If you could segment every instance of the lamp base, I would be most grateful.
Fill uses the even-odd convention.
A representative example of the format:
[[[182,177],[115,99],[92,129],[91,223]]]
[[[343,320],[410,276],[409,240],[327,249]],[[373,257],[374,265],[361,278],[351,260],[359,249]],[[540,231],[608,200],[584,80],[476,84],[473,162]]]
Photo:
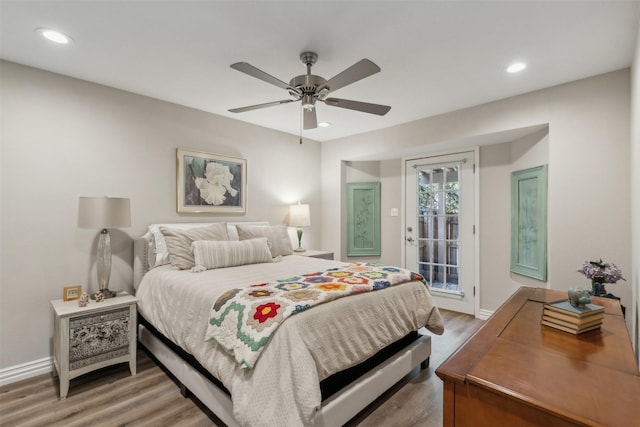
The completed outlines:
[[[102,294],[104,299],[116,297],[117,296],[117,292],[110,290],[107,288],[106,288],[102,290],[101,291]],[[96,299],[96,293],[92,293],[90,296],[91,299],[94,300]]]
[[[302,252],[306,252],[306,249],[302,248],[303,247],[299,247],[295,249],[294,248],[294,252],[298,252],[298,253]]]

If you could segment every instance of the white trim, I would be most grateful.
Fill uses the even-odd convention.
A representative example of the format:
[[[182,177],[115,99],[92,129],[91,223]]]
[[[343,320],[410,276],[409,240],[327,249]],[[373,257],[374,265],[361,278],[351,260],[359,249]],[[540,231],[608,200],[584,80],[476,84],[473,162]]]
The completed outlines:
[[[476,317],[481,318],[483,310],[480,309],[480,295],[481,291],[480,270],[480,192],[480,146],[473,146],[474,158],[474,204],[474,232],[474,275],[476,284],[474,288],[474,311],[477,315]]]
[[[0,386],[6,385],[39,375],[51,372],[53,371],[53,361],[52,357],[47,357],[6,368],[0,369]]]
[[[494,311],[482,309],[481,309],[476,313],[478,313],[476,317],[477,318],[483,320],[488,320],[488,319],[494,312]]]

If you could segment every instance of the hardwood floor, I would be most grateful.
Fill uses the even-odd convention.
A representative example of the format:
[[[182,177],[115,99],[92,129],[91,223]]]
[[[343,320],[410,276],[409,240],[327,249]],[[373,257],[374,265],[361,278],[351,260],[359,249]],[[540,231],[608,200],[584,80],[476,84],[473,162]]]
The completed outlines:
[[[178,426],[217,426],[219,422],[214,415],[194,399],[182,397],[176,384],[142,349],[137,352],[137,376],[131,377],[126,363],[72,379],[67,400],[59,400],[58,379],[51,374],[41,375],[27,380],[0,387],[0,426]],[[479,328],[483,322],[467,315],[441,310],[446,325],[443,336],[432,336],[432,352],[429,369],[422,371],[414,370],[384,395],[349,422],[349,426],[407,426],[438,427],[442,425],[442,383],[435,373],[435,369],[460,345]]]

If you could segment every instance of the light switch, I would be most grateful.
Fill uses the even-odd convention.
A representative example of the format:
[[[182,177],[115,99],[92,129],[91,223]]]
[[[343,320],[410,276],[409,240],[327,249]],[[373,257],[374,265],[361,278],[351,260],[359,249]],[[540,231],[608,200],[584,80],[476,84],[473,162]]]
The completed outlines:
[[[391,215],[393,217],[397,217],[399,215],[399,211],[398,208],[391,208],[390,216]]]

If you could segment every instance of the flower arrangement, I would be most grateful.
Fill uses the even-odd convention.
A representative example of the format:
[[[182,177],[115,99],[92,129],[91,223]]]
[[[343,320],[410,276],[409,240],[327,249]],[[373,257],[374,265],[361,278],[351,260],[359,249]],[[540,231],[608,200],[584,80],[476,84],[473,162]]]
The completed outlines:
[[[614,263],[606,263],[601,260],[595,261],[585,261],[582,266],[582,268],[578,271],[591,280],[598,279],[600,283],[615,283],[619,280],[626,280],[622,275],[621,271]]]

